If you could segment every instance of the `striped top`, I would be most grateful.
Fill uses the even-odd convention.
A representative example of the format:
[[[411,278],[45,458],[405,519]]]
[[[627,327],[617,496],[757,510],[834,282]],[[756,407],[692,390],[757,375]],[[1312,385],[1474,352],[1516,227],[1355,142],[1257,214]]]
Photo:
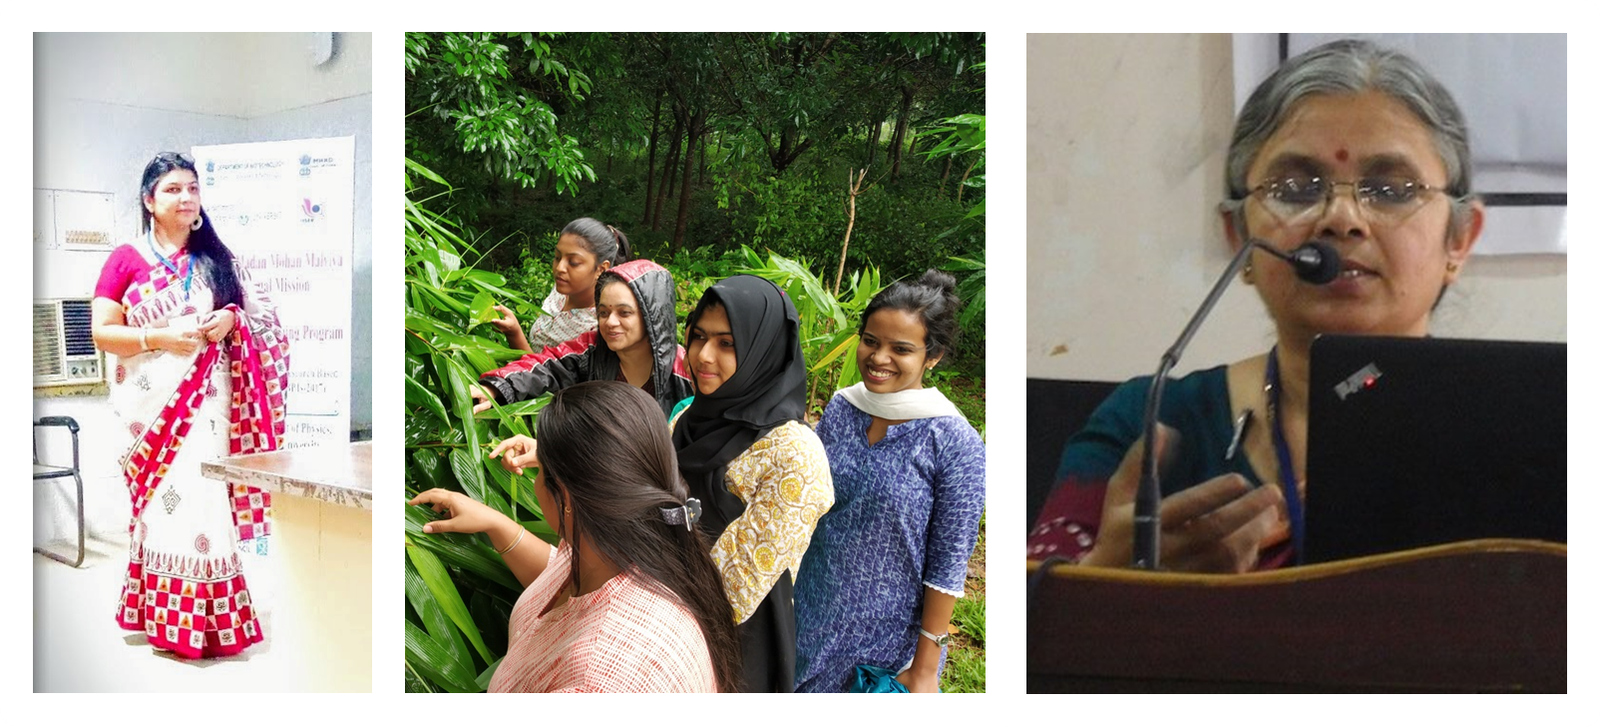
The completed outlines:
[[[706,642],[692,614],[676,601],[649,590],[637,578],[626,573],[615,576],[599,589],[575,598],[540,616],[567,580],[571,559],[570,547],[563,541],[540,576],[526,589],[513,609],[509,628],[508,651],[488,686],[491,692],[717,692],[712,662]]]

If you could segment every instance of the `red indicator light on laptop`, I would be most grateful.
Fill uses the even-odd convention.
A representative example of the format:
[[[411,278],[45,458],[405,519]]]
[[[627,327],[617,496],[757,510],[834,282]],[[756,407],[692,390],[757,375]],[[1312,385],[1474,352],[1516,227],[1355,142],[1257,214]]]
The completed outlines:
[[[1343,381],[1335,385],[1334,389],[1335,393],[1341,401],[1345,400],[1349,395],[1374,388],[1377,380],[1384,374],[1377,367],[1375,363],[1370,363],[1348,377]]]

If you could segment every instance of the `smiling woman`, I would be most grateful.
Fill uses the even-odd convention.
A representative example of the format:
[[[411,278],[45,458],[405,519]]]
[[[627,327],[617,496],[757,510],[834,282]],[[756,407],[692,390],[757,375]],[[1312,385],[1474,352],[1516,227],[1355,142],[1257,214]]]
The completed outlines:
[[[235,655],[264,639],[243,573],[237,542],[266,536],[261,490],[240,485],[240,498],[227,486],[201,476],[201,463],[225,455],[276,450],[285,431],[284,395],[288,377],[287,342],[264,286],[253,284],[217,234],[202,206],[194,164],[170,151],[156,156],[145,168],[141,185],[142,241],[117,248],[106,261],[94,293],[92,331],[97,348],[117,356],[110,401],[125,430],[127,456],[119,463],[131,497],[130,555],[116,622],[124,629],[145,632],[151,645],[189,659]]]
[[[949,625],[956,599],[963,595],[969,559],[976,544],[985,502],[985,446],[979,434],[937,389],[923,387],[923,376],[954,348],[958,325],[954,278],[941,271],[928,271],[915,283],[897,282],[874,297],[863,314],[857,358],[864,381],[835,393],[817,427],[834,477],[835,505],[819,522],[796,585],[795,606],[798,625],[796,691],[843,691],[861,667],[887,669],[911,692],[937,692],[949,640]]]
[[[648,260],[635,260],[601,272],[595,284],[603,317],[597,329],[555,346],[531,353],[506,366],[483,374],[471,393],[476,402],[475,413],[490,409],[490,398],[504,405],[536,397],[586,380],[620,380],[643,389],[658,401],[665,417],[674,405],[692,394],[682,348],[676,344],[675,293],[672,276],[667,270]]]

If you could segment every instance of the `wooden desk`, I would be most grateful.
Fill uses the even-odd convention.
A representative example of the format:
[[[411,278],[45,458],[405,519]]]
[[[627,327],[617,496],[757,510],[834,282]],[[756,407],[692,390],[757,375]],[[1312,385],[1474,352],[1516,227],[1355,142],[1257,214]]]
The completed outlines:
[[[1229,576],[1137,571],[1062,565],[1040,574],[1041,563],[1029,562],[1030,576],[1043,576],[1028,598],[1028,691],[1566,691],[1566,546],[1532,541],[1480,540],[1267,572]]]
[[[236,456],[202,464],[202,473],[210,478],[253,485],[273,493],[271,557],[247,561],[246,576],[261,612],[272,658],[293,659],[303,680],[297,687],[304,691],[371,691],[372,598],[371,587],[372,496],[370,442],[297,448],[268,453]]]

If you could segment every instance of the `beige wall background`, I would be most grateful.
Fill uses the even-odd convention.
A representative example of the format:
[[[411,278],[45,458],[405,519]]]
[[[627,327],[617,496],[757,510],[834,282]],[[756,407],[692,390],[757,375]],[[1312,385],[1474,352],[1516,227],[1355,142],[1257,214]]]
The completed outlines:
[[[1151,372],[1227,264],[1230,255],[1215,208],[1224,195],[1223,164],[1234,112],[1232,40],[1230,35],[1029,35],[1027,49],[1027,205],[1028,247],[1027,364],[1029,377],[1115,381]],[[1433,334],[1447,337],[1566,341],[1566,257],[1559,254],[1474,257],[1434,315]],[[1273,341],[1272,325],[1251,287],[1234,284],[1189,347],[1176,373],[1233,361],[1264,351]],[[1496,224],[1492,208],[1486,225]]]

